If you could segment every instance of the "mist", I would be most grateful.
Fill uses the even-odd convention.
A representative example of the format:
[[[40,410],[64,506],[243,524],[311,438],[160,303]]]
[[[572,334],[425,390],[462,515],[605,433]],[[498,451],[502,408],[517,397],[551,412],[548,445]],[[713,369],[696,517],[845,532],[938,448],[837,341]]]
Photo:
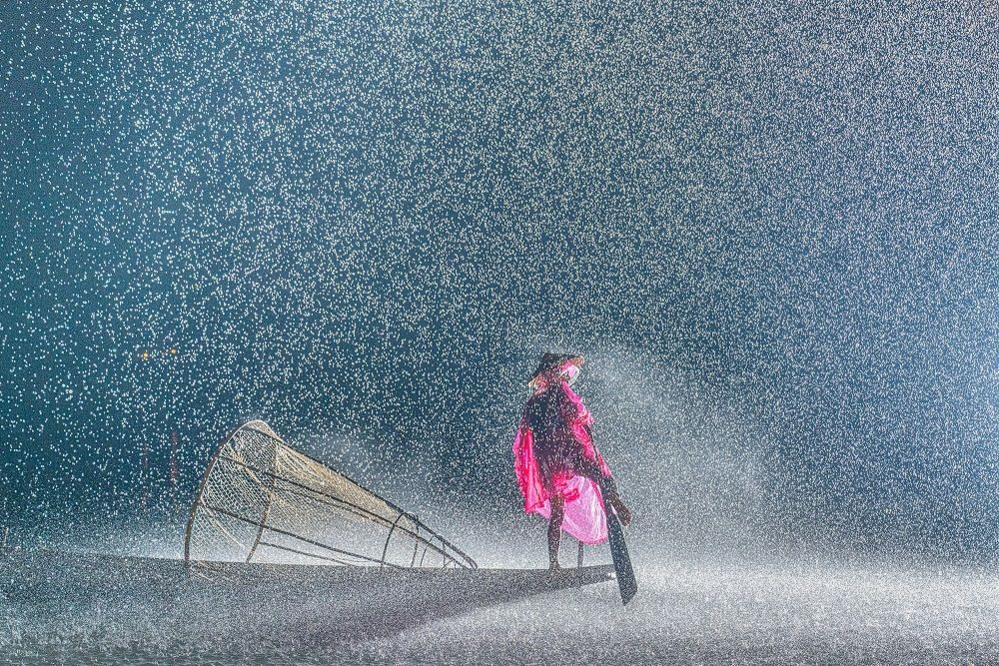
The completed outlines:
[[[486,569],[539,569],[546,565],[545,523],[524,511],[510,455],[533,368],[544,351],[586,355],[576,388],[595,418],[594,435],[636,517],[627,535],[644,593],[628,618],[604,613],[614,590],[595,584],[561,597],[522,570],[514,601],[487,601],[431,622],[422,615],[390,637],[372,634],[343,654],[310,625],[325,592],[278,590],[290,634],[272,634],[273,656],[370,661],[510,661],[529,648],[542,659],[567,651],[611,661],[719,661],[950,660],[999,655],[988,578],[999,552],[999,209],[998,36],[995,9],[971,3],[576,2],[526,3],[138,2],[5,2],[0,9],[0,77],[8,94],[0,110],[0,419],[0,531],[10,584],[0,610],[25,645],[90,640],[95,651],[205,639],[205,651],[227,647],[202,615],[189,635],[179,614],[158,629],[130,607],[161,609],[159,594],[191,595],[191,607],[209,614],[215,599],[180,575],[184,525],[211,456],[234,427],[262,418],[287,442],[412,512],[463,547]],[[76,613],[60,596],[102,589],[96,552],[113,558],[123,592],[107,593],[108,623]],[[145,566],[163,586],[151,593],[129,576]],[[234,624],[252,586],[225,597]],[[60,553],[66,572],[46,570],[45,553]],[[607,562],[606,546],[587,550],[587,563]]]

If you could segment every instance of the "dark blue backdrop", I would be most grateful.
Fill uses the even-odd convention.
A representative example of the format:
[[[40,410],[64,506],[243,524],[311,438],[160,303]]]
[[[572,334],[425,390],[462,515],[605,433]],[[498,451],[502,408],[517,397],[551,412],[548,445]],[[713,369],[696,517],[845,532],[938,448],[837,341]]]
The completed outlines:
[[[7,519],[132,514],[147,487],[154,505],[170,495],[171,433],[177,433],[180,496],[190,494],[212,446],[238,421],[255,415],[372,481],[400,462],[437,492],[517,510],[508,451],[526,376],[543,347],[574,347],[589,353],[592,371],[629,357],[651,377],[684,376],[689,400],[726,410],[754,427],[733,445],[753,449],[762,508],[774,533],[980,552],[992,550],[997,504],[997,129],[996,21],[976,6],[879,3],[774,7],[740,3],[473,3],[181,2],[4,3],[0,10],[0,69],[7,102],[0,106],[3,260],[0,272],[0,415],[6,427],[0,467],[0,490]],[[640,443],[670,484],[671,461],[655,454],[659,439],[684,440],[677,432],[644,434]],[[604,382],[595,398],[613,415],[614,388]],[[643,415],[634,409],[609,424],[619,433]],[[620,459],[629,443],[604,429]]]

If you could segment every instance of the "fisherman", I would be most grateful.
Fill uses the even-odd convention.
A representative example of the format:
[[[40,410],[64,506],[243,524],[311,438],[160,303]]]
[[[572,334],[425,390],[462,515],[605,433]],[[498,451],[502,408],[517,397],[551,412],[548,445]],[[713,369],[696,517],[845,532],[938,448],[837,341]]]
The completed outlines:
[[[536,513],[549,520],[548,545],[551,574],[556,575],[561,571],[558,560],[561,531],[565,531],[581,543],[598,544],[607,540],[606,505],[610,505],[624,526],[631,522],[631,513],[620,498],[610,469],[593,443],[592,434],[593,418],[571,386],[577,377],[584,359],[581,355],[544,353],[528,385],[533,392],[526,404],[514,444],[515,471],[528,513]]]

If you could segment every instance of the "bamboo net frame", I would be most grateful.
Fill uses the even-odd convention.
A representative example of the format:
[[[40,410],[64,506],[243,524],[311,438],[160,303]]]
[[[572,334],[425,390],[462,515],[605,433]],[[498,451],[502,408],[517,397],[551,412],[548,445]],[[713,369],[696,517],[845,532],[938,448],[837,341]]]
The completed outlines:
[[[288,446],[265,422],[256,419],[240,426],[227,437],[211,458],[192,507],[185,534],[185,562],[189,567],[224,561],[317,564],[342,566],[477,568],[475,561],[411,514],[322,463]]]

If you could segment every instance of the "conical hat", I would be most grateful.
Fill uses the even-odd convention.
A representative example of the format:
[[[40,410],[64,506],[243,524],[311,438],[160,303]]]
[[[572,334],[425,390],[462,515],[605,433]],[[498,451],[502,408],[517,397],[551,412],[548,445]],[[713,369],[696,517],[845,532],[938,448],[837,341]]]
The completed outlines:
[[[565,366],[565,364],[570,363],[580,366],[584,363],[584,356],[577,354],[554,353],[546,352],[540,358],[539,363],[536,369],[532,374],[528,385],[533,388],[538,385],[538,380],[546,374],[553,370],[558,370]]]

